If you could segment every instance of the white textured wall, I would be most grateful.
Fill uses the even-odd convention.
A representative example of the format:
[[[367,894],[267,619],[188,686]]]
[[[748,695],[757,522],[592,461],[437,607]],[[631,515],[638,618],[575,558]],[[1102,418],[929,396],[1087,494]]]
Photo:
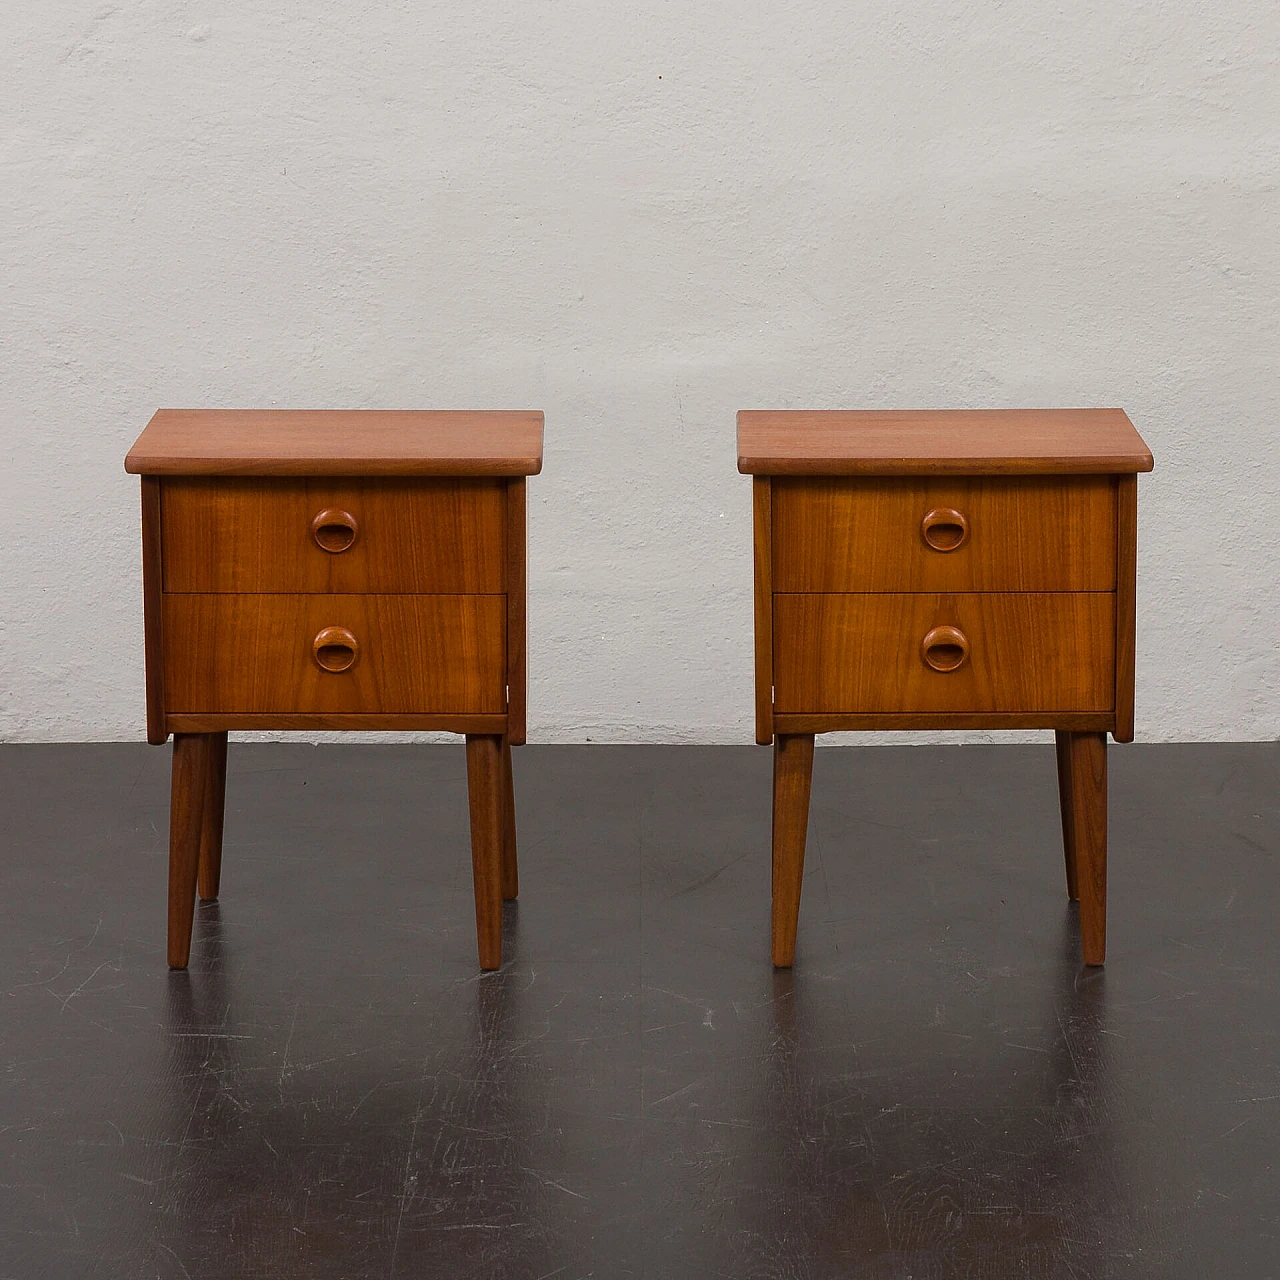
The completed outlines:
[[[547,465],[531,486],[531,740],[750,741],[750,482],[735,473],[736,408],[1123,404],[1155,451],[1158,470],[1140,482],[1138,733],[1142,739],[1275,737],[1280,699],[1280,5],[1247,0],[1070,4],[949,0],[938,3],[506,3],[49,0],[5,6],[0,54],[0,440],[4,512],[0,735],[12,739],[136,739],[143,731],[137,483],[120,469],[127,446],[157,405],[544,408]]]

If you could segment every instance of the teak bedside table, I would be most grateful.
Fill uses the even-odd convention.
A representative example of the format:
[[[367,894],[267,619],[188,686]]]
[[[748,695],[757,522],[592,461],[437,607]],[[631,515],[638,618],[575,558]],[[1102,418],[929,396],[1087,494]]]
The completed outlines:
[[[839,729],[1055,729],[1068,894],[1079,901],[1084,963],[1101,966],[1105,955],[1106,869],[1106,733],[1123,743],[1133,739],[1137,473],[1152,470],[1152,457],[1123,410],[834,412],[741,412],[738,416],[739,471],[754,475],[756,739],[774,745],[772,954],[775,966],[790,967],[794,958],[815,734]]]
[[[141,475],[148,742],[162,744],[174,734],[170,827],[168,963],[178,970],[188,965],[196,892],[211,900],[219,890],[228,729],[446,730],[465,734],[479,958],[483,970],[501,966],[501,900],[515,898],[518,888],[510,746],[525,741],[526,477],[541,471],[543,415],[533,412],[232,411],[160,410],[125,459],[126,471]]]

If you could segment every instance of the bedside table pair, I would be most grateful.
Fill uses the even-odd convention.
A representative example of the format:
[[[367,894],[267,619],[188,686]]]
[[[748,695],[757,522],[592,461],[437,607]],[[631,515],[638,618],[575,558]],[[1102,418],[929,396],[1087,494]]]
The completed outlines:
[[[274,411],[159,411],[134,445],[125,468],[141,475],[148,741],[174,740],[170,830],[168,964],[187,967],[196,897],[218,896],[229,729],[449,730],[465,735],[480,968],[501,966],[501,904],[519,891],[510,747],[525,741],[526,478],[542,469],[541,413]],[[789,967],[794,957],[815,733],[847,729],[1054,728],[1069,893],[1080,900],[1084,962],[1102,964],[1106,947],[1106,735],[1133,740],[1136,473],[1153,467],[1148,450],[1121,410],[740,413],[739,469],[754,476],[756,741],[773,744],[773,963]]]

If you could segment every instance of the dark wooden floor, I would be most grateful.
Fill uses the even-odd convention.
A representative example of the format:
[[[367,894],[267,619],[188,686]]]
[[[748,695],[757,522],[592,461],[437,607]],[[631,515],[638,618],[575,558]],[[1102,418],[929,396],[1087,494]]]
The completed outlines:
[[[768,964],[768,750],[747,748],[528,747],[516,754],[523,898],[507,912],[507,967],[486,977],[475,966],[462,748],[232,746],[222,903],[199,910],[191,972],[169,975],[163,959],[167,750],[128,746],[0,748],[0,1277],[572,1278],[577,1277],[1223,1277],[1280,1276],[1280,749],[1266,745],[1113,748],[1110,967],[1085,972],[1063,883],[1052,747],[845,749],[818,753],[797,968],[776,974]]]

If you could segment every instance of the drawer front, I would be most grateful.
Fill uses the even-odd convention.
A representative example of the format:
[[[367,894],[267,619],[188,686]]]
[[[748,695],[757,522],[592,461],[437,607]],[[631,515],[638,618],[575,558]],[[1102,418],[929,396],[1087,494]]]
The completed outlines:
[[[807,594],[774,596],[774,711],[781,713],[979,712],[1087,712],[1112,710],[1114,703],[1115,597],[1107,593],[975,593],[971,594]]]
[[[297,479],[187,477],[163,480],[161,499],[165,590],[179,592],[359,593],[364,592],[498,593],[505,590],[505,483],[501,480],[436,478],[414,480],[325,478]]]
[[[773,588],[780,592],[905,591],[1113,591],[1116,559],[1116,485],[1111,476],[1063,478],[831,477],[774,478],[772,482]]]
[[[204,593],[164,595],[164,674],[166,705],[170,713],[378,713],[505,714],[505,597],[486,595],[217,595]]]

